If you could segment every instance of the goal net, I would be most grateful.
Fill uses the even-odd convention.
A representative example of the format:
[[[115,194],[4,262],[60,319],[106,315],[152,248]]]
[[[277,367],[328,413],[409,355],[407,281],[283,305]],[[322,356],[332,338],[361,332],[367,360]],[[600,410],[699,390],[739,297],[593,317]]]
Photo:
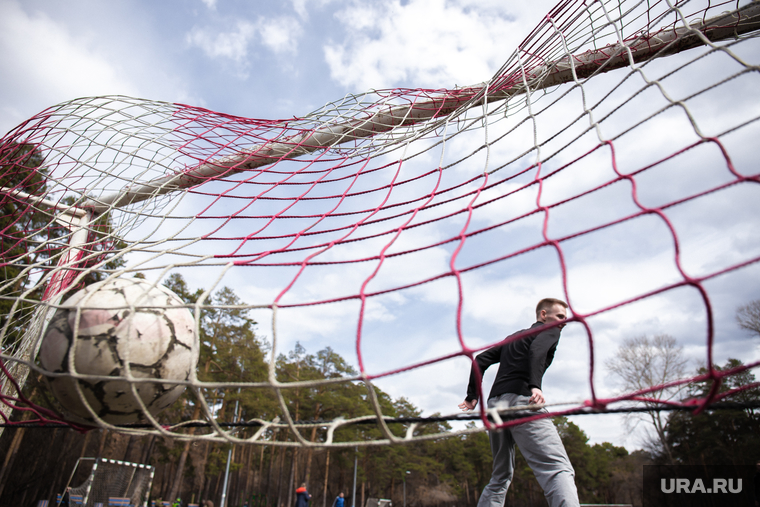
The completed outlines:
[[[92,507],[98,505],[111,505],[111,499],[129,499],[128,505],[147,507],[148,498],[153,480],[154,470],[152,466],[109,459],[80,458],[71,477],[73,477],[83,460],[88,461],[94,460],[91,472],[86,480],[80,485],[76,487],[66,487],[70,499],[81,498],[81,507]]]
[[[355,446],[433,438],[473,429],[423,431],[416,421],[391,418],[391,403],[375,388],[393,380],[428,395],[453,389],[462,395],[473,356],[529,323],[504,314],[531,318],[530,307],[545,296],[568,300],[572,317],[562,336],[563,354],[584,388],[565,397],[552,415],[609,409],[627,402],[651,403],[659,386],[614,396],[601,391],[596,366],[618,336],[609,331],[689,310],[691,346],[698,347],[711,380],[759,366],[756,361],[727,372],[713,368],[716,314],[730,306],[732,288],[758,279],[758,160],[760,67],[760,2],[733,1],[567,0],[552,8],[489,81],[450,89],[391,89],[346,96],[304,116],[270,120],[243,118],[186,105],[115,96],[76,99],[45,110],[8,133],[0,142],[0,199],[4,212],[0,229],[4,276],[0,284],[5,406],[27,406],[17,388],[31,370],[48,374],[35,361],[44,329],[61,302],[92,281],[140,275],[159,284],[177,274],[201,290],[186,301],[196,318],[196,348],[219,353],[240,343],[212,341],[204,318],[249,310],[268,345],[265,368],[258,373],[241,359],[224,364],[204,360],[186,382],[187,392],[170,422],[146,415],[146,425],[117,428],[99,419],[100,426],[131,433],[254,444]],[[349,375],[326,371],[319,377],[278,371],[278,363],[295,344],[321,341],[348,356],[358,369]],[[366,410],[342,414],[337,397],[328,408],[325,393],[357,388]],[[308,414],[298,410],[305,395],[322,409]],[[485,425],[515,423],[480,412]],[[692,404],[702,408],[720,398],[713,392]],[[238,298],[214,298],[225,286],[234,289]],[[53,414],[35,408],[38,422],[56,420]],[[368,420],[373,431],[347,431]],[[287,441],[272,438],[281,428],[291,433]]]

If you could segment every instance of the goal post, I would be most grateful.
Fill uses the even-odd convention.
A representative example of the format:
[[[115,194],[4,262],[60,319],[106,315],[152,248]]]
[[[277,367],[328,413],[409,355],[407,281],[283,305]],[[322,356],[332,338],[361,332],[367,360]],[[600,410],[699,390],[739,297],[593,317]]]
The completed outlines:
[[[110,505],[110,499],[129,499],[129,505],[147,507],[154,474],[154,466],[101,458],[89,458],[83,457],[78,459],[65,490],[69,497],[77,497],[82,499],[81,507],[93,507],[98,504],[103,505]],[[69,485],[79,467],[92,461],[92,469],[86,480],[78,486]]]
[[[62,291],[71,284],[76,272],[76,268],[83,254],[81,247],[88,242],[89,230],[93,212],[70,206],[65,207],[41,197],[24,192],[16,188],[0,187],[0,193],[14,199],[22,199],[31,203],[35,206],[49,209],[54,221],[70,231],[66,252],[58,259],[57,268],[46,285],[41,300],[47,305],[40,305],[34,311],[34,315],[29,319],[29,323],[20,340],[14,347],[14,362],[5,365],[9,374],[20,388],[24,386],[30,370],[27,365],[35,360],[40,347],[41,339],[56,310],[55,305],[60,303]],[[0,395],[7,398],[0,405],[0,414],[4,421],[8,420],[13,408],[11,400],[16,398],[15,387],[8,377],[3,375],[0,384]],[[2,332],[7,335],[7,330],[11,319],[6,322]],[[4,428],[0,428],[0,435]]]

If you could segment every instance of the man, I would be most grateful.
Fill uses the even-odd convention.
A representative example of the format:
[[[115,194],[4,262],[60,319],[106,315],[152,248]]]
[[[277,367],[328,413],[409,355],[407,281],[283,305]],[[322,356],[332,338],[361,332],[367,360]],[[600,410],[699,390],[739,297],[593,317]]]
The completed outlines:
[[[516,443],[532,469],[551,507],[579,505],[573,469],[555,426],[550,420],[546,418],[517,425],[502,431],[489,432],[493,458],[493,470],[491,478],[480,497],[477,507],[503,507],[507,490],[513,477]],[[546,402],[542,389],[543,374],[553,360],[563,323],[550,328],[540,329],[522,338],[493,347],[476,356],[476,363],[481,376],[490,365],[499,363],[499,368],[488,399],[488,408],[542,404]],[[563,301],[551,298],[540,300],[536,308],[537,321],[530,329],[566,320],[568,305]],[[478,378],[473,364],[465,401],[458,407],[463,410],[473,410],[478,403],[477,388]],[[548,412],[544,407],[537,412]],[[515,334],[522,333],[530,330],[522,330]]]
[[[345,501],[343,492],[340,492],[338,496],[335,500],[333,506],[334,507],[344,507],[344,501]]]

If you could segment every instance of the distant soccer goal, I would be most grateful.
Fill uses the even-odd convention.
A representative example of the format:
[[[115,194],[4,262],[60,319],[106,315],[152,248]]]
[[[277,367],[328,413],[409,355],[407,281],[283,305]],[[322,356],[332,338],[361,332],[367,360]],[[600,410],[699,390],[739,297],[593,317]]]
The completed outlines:
[[[458,88],[375,90],[338,99],[311,113],[280,120],[242,118],[197,107],[118,96],[80,98],[46,109],[0,139],[0,240],[3,272],[0,288],[4,418],[8,424],[74,424],[188,440],[293,446],[352,446],[410,442],[483,429],[421,429],[433,419],[398,418],[377,385],[394,377],[435,392],[454,382],[444,368],[454,364],[466,372],[477,352],[500,341],[508,331],[504,307],[517,312],[546,296],[565,298],[573,312],[568,329],[576,329],[585,397],[560,400],[549,415],[564,415],[658,403],[650,395],[662,385],[613,397],[600,396],[595,370],[601,340],[611,323],[630,320],[622,309],[650,317],[687,308],[703,323],[697,336],[710,381],[758,367],[758,361],[722,373],[713,367],[715,311],[726,305],[724,298],[760,261],[758,145],[760,135],[760,2],[570,1],[553,8],[488,81]],[[331,371],[326,360],[288,370],[279,367],[292,344],[312,341],[349,351],[356,370]],[[26,398],[22,390],[30,370],[57,386],[57,406],[43,407]],[[145,290],[104,308],[98,287],[118,288],[137,277]],[[264,359],[247,355],[257,338],[234,325],[243,318],[258,321]],[[134,342],[158,334],[156,360],[141,359]],[[508,426],[520,421],[483,411],[478,414],[485,427]],[[340,413],[342,395],[360,400],[360,411]],[[702,409],[726,395],[713,392],[687,406]],[[24,422],[7,418],[14,407],[33,411]],[[162,360],[182,349],[183,366]],[[161,288],[172,280],[177,298]],[[168,316],[177,307],[184,317]]]
[[[81,484],[75,487],[67,485],[64,497],[68,496],[70,505],[74,505],[73,498],[83,507],[93,507],[97,505],[107,505],[118,504],[147,507],[154,471],[152,466],[108,459],[84,458],[79,458],[69,480],[70,483],[80,467],[92,467],[87,479]]]

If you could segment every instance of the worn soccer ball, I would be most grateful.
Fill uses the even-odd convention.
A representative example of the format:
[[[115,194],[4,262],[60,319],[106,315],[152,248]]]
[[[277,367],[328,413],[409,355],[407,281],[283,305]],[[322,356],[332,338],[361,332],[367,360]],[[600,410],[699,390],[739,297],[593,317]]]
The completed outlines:
[[[176,294],[162,286],[152,287],[152,283],[139,279],[115,279],[93,284],[79,291],[66,300],[50,322],[40,348],[39,361],[43,369],[56,373],[72,373],[118,377],[114,380],[76,379],[66,376],[47,376],[48,384],[69,419],[76,422],[92,423],[96,421],[80,398],[77,384],[88,405],[99,418],[110,424],[123,424],[147,420],[125,377],[127,363],[133,378],[167,380],[187,380],[199,361],[196,353],[192,352],[195,325],[193,315]],[[134,387],[150,414],[155,415],[175,402],[185,389],[182,385],[158,382],[136,382]],[[69,365],[69,356],[73,353],[73,371]]]

